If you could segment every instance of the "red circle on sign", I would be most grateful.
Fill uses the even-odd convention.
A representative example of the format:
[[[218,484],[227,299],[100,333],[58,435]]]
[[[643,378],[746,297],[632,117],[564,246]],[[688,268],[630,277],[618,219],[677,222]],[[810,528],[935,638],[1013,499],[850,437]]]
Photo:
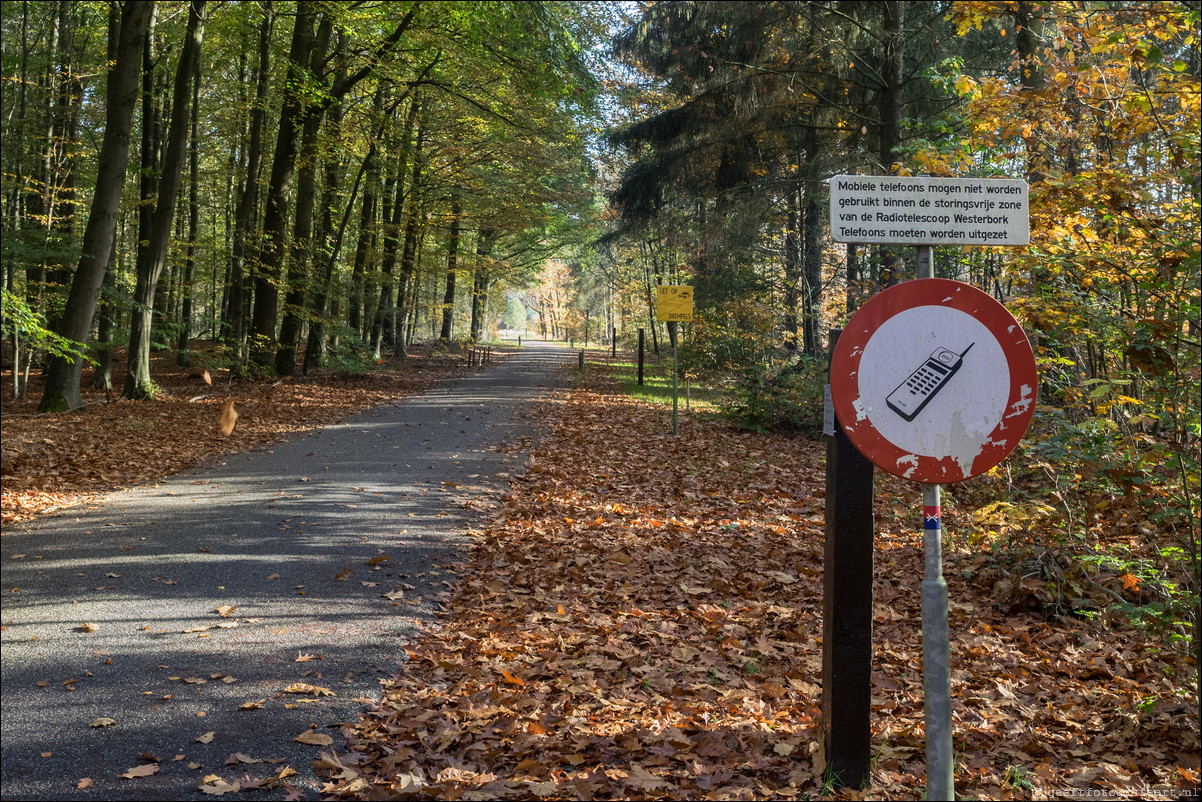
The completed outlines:
[[[1034,412],[1037,377],[1031,346],[1020,325],[999,301],[969,284],[942,279],[918,279],[896,285],[872,297],[851,318],[839,338],[832,357],[830,382],[834,410],[849,439],[867,459],[893,475],[929,484],[951,483],[981,474],[1000,463],[1012,452],[1028,428]]]

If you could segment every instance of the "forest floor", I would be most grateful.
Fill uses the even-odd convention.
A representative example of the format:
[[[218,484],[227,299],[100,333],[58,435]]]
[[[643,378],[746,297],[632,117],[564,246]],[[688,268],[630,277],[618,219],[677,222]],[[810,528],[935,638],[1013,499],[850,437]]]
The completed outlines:
[[[922,799],[925,785],[920,623],[921,535],[913,486],[887,478],[877,480],[871,787],[853,791],[826,777],[821,732],[824,446],[820,438],[742,432],[707,412],[683,415],[679,437],[671,436],[671,409],[626,396],[603,366],[591,364],[578,385],[545,403],[546,435],[463,565],[441,626],[405,648],[408,659],[390,680],[381,707],[345,731],[351,751],[322,756],[327,796],[351,798],[628,798],[735,799],[820,797]],[[949,586],[957,796],[984,799],[1072,796],[1176,797],[1198,788],[1200,771],[1197,666],[1154,634],[1111,615],[1053,616],[1042,562],[1056,564],[1048,550],[1027,552],[1036,570],[1023,573],[991,552],[948,545],[944,567]],[[38,416],[5,402],[3,508],[4,524],[158,477],[230,451],[246,450],[426,386],[461,369],[463,357],[424,354],[422,369],[286,381],[270,388],[189,377],[162,382],[172,397],[156,403],[94,403],[83,416]],[[1139,587],[1101,570],[1088,578],[1103,595],[1139,601]],[[969,528],[974,500],[965,495],[945,509],[944,526]],[[224,438],[216,427],[221,405],[232,396],[241,415],[234,437]]]
[[[152,374],[163,394],[152,403],[119,399],[120,387],[109,394],[91,387],[87,370],[82,393],[86,411],[62,415],[37,413],[43,380],[32,374],[25,401],[11,400],[11,368],[0,373],[3,394],[3,438],[0,447],[0,524],[6,525],[67,507],[96,500],[117,489],[147,483],[226,454],[258,448],[340,420],[355,412],[419,393],[466,370],[466,352],[415,344],[408,359],[389,360],[360,375],[342,375],[327,369],[273,383],[231,382],[228,370],[179,367],[170,353],[152,359]],[[218,428],[222,409],[231,399],[238,414],[235,431],[227,436]],[[116,354],[115,365],[124,365],[124,353]]]
[[[492,526],[479,537],[441,631],[413,645],[381,708],[358,725],[326,792],[374,799],[380,784],[414,798],[737,799],[784,798],[923,799],[925,791],[919,584],[923,574],[920,503],[911,484],[877,475],[872,714],[873,783],[865,790],[842,789],[826,775],[821,732],[824,445],[820,438],[740,432],[713,414],[686,414],[674,438],[670,407],[633,399],[598,365],[590,364],[581,384],[546,409],[551,426]],[[1049,582],[1024,575],[1024,583],[1010,581],[1014,569],[985,552],[948,548],[945,569],[949,585],[957,796],[986,799],[1095,795],[1173,798],[1199,786],[1199,733],[1196,666],[1150,633],[1107,615],[1092,620],[1045,615]],[[968,526],[970,502],[953,503],[944,526]],[[1092,581],[1135,599],[1120,577],[1099,574]]]

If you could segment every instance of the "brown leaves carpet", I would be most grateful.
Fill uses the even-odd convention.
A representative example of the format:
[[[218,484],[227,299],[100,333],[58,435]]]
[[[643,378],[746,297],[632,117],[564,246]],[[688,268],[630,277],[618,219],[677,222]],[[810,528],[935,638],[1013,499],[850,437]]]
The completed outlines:
[[[670,412],[629,399],[591,366],[583,385],[544,404],[550,430],[464,566],[443,626],[405,649],[382,706],[346,729],[350,752],[324,754],[315,766],[329,777],[325,794],[345,798],[745,799],[815,797],[921,799],[925,789],[919,591],[922,569],[917,499],[904,483],[878,480],[872,720],[873,782],[867,790],[840,789],[826,778],[820,737],[823,445],[816,439],[740,432],[704,415],[685,416],[679,437],[671,436]],[[1000,610],[990,594],[988,556],[948,551],[945,569],[950,586],[957,795],[989,799],[1113,793],[1151,795],[1196,788],[1200,769],[1196,668],[1142,633],[1115,624]],[[184,372],[164,383],[171,396],[156,402],[93,403],[85,415],[35,416],[29,406],[5,404],[2,508],[4,525],[268,442],[425,387],[462,368],[462,360],[427,355],[396,370],[347,379],[290,380],[274,386],[204,383]],[[220,411],[232,397],[240,416],[230,438],[217,431]]]
[[[465,565],[443,628],[410,647],[382,706],[349,731],[352,750],[325,790],[328,794],[374,798],[760,799],[816,797],[922,799],[925,787],[919,586],[922,570],[916,500],[894,497],[897,484],[879,489],[874,628],[873,786],[856,792],[825,781],[820,731],[823,445],[814,439],[740,433],[711,418],[691,417],[673,438],[669,412],[625,398],[591,366],[588,382],[545,406],[552,428]],[[1189,669],[1131,632],[1109,632],[1086,621],[1056,622],[1031,613],[1004,615],[995,608],[987,586],[974,586],[958,568],[977,556],[949,554],[957,793],[974,798],[1024,798],[1056,790],[1189,788],[1198,781],[1198,722]]]

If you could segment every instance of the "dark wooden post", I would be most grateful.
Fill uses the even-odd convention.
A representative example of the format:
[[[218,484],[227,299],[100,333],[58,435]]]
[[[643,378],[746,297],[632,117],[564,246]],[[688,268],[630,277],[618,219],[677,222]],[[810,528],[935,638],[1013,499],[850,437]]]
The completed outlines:
[[[637,381],[638,386],[643,386],[644,381],[643,376],[644,372],[645,332],[644,328],[638,328],[638,358]]]
[[[873,466],[852,444],[836,418],[826,437],[826,468],[822,691],[823,733],[828,778],[842,787],[859,788],[868,782],[870,775],[870,703],[872,652],[873,514]],[[832,354],[841,329],[830,331],[830,350]]]
[[[611,329],[612,338],[611,336],[611,358],[616,358],[616,326]]]

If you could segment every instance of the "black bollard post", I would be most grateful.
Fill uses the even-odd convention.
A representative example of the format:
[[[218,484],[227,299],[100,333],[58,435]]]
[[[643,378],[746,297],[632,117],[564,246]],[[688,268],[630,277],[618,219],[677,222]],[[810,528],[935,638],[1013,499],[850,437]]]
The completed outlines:
[[[826,467],[822,690],[823,734],[828,778],[838,778],[839,786],[859,788],[868,782],[871,768],[870,725],[873,606],[873,464],[855,448],[839,423],[829,399],[829,384],[824,425],[826,432]],[[832,354],[841,329],[830,331],[830,350]]]
[[[642,328],[638,328],[638,358],[637,381],[638,386],[643,386],[644,382],[644,354],[645,330]]]

